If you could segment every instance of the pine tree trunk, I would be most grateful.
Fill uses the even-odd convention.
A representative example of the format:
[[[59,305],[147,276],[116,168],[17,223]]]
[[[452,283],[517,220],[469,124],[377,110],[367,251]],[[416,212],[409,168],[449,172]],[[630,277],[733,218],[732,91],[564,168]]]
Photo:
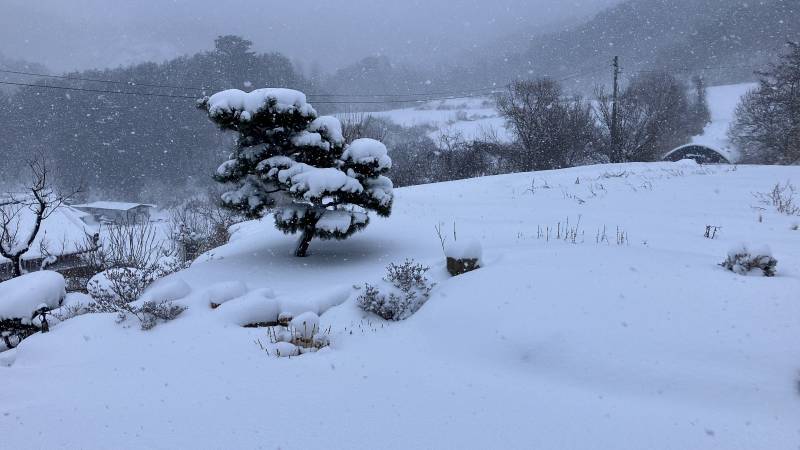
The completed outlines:
[[[295,257],[304,257],[307,255],[307,251],[311,241],[314,235],[315,228],[314,226],[308,227],[303,230],[302,234],[295,252]]]

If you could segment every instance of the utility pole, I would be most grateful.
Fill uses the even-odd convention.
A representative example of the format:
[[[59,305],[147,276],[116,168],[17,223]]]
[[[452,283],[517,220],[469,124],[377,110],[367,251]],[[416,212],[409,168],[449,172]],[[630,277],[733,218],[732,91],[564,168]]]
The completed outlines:
[[[619,56],[614,56],[612,65],[613,67],[613,87],[611,121],[610,133],[611,143],[611,162],[617,163],[624,162],[622,152],[619,146],[618,113],[618,92],[619,64]]]

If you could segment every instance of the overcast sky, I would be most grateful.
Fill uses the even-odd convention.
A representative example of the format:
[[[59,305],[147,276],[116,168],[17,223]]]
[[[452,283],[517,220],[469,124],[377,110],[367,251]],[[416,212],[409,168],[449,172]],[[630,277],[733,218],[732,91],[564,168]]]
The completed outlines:
[[[616,0],[200,0],[0,0],[0,54],[41,63],[57,72],[79,68],[116,66],[147,60],[160,60],[211,48],[215,36],[222,34],[239,34],[253,41],[258,51],[282,51],[294,60],[318,61],[327,72],[369,55],[384,54],[394,59],[424,62],[449,58],[513,32],[535,30],[544,25],[572,19],[577,15],[587,15]]]

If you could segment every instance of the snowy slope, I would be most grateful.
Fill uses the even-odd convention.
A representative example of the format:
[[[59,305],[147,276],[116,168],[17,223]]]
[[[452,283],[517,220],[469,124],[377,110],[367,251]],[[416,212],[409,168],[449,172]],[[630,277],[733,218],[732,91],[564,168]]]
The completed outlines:
[[[310,258],[292,258],[293,239],[274,230],[270,221],[241,224],[231,243],[212,252],[176,276],[192,286],[183,317],[147,332],[115,324],[113,316],[83,316],[54,326],[52,333],[30,337],[11,355],[0,356],[10,367],[0,367],[0,439],[7,448],[443,448],[796,449],[800,433],[800,231],[790,229],[799,219],[757,209],[752,194],[787,179],[800,186],[800,167],[702,166],[684,162],[595,166],[467,180],[399,189],[392,218],[374,220],[367,230],[343,242],[312,242]],[[215,311],[207,307],[210,286],[217,297],[229,291],[217,283],[242,280],[253,293],[278,302],[282,308],[320,311],[323,328],[331,327],[332,348],[290,359],[266,355],[253,340],[268,341],[264,330],[238,327],[227,303]],[[408,257],[432,265],[431,276],[438,282],[429,301],[410,319],[395,324],[362,315],[354,305],[352,285],[381,278],[385,264]],[[482,242],[485,267],[454,279],[444,275],[442,250],[433,228],[441,222],[448,231],[454,221],[460,239],[475,238]],[[741,242],[770,246],[779,263],[777,278],[736,275],[717,266],[730,247]],[[580,222],[575,243],[556,239],[557,232]],[[723,227],[715,240],[702,237],[706,224]],[[244,291],[240,284],[228,283],[234,296]],[[609,241],[595,242],[605,226]]]
[[[460,133],[464,139],[471,140],[480,139],[488,133],[496,133],[498,138],[504,142],[508,142],[512,139],[505,127],[505,121],[494,108],[492,98],[472,98],[452,99],[425,103],[417,107],[370,113],[373,115],[386,118],[398,124],[408,127],[418,125],[431,126],[434,130],[428,135],[436,141],[442,133],[450,135]]]
[[[733,148],[727,137],[728,130],[735,117],[736,108],[742,96],[757,86],[756,82],[731,85],[708,87],[707,98],[711,115],[711,122],[705,128],[702,134],[692,138],[692,143],[705,145],[717,149],[732,162],[740,159],[739,151]]]
[[[460,133],[465,140],[481,139],[487,133],[495,133],[502,142],[509,142],[513,139],[506,127],[506,123],[493,106],[491,98],[465,98],[426,103],[417,107],[370,113],[379,116],[387,118],[396,123],[405,126],[426,125],[436,129],[428,134],[436,141],[441,134]],[[690,142],[706,145],[719,150],[733,162],[739,159],[738,151],[732,147],[727,138],[727,131],[735,115],[735,109],[743,95],[756,86],[755,82],[708,87],[707,98],[711,115],[711,123],[707,125],[702,134],[692,138]]]

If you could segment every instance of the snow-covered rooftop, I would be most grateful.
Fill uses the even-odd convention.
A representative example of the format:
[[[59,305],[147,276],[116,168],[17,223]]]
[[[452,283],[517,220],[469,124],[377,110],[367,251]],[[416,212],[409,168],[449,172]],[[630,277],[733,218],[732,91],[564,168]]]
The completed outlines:
[[[72,205],[73,208],[89,208],[98,209],[115,210],[126,211],[143,206],[153,208],[157,205],[138,203],[123,202],[103,201],[97,201],[89,203]]]

